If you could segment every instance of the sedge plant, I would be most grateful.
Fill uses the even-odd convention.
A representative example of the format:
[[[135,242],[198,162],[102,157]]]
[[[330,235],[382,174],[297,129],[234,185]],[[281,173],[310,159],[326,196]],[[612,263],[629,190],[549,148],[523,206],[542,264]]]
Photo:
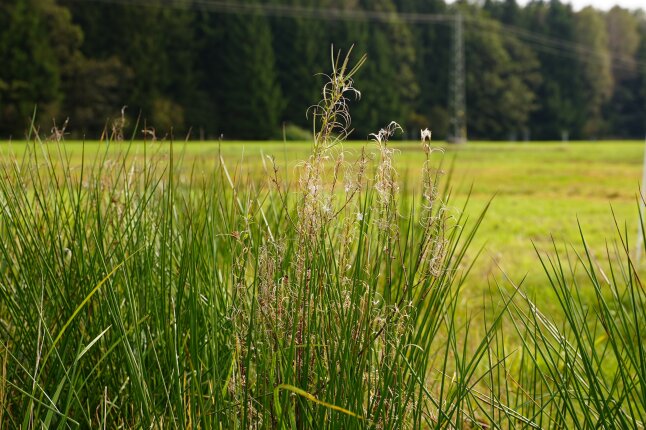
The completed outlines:
[[[353,80],[365,58],[350,66],[351,57],[332,53],[332,69],[320,103],[312,109],[314,128],[311,156],[297,167],[294,180],[269,157],[264,160],[264,175],[251,175],[219,158],[214,167],[198,160],[185,165],[180,144],[164,141],[126,142],[121,121],[104,134],[100,151],[74,162],[61,132],[48,140],[33,129],[21,155],[6,151],[0,165],[0,428],[394,428],[475,427],[484,421],[475,387],[495,368],[486,359],[502,310],[482,337],[476,338],[458,315],[460,289],[472,262],[465,257],[482,216],[469,223],[466,214],[451,207],[449,186],[442,180],[441,159],[431,151],[428,134],[420,148],[423,165],[423,194],[417,199],[401,198],[389,140],[400,128],[395,122],[373,135],[373,142],[358,154],[347,153],[342,144],[351,129],[348,97],[359,95]]]

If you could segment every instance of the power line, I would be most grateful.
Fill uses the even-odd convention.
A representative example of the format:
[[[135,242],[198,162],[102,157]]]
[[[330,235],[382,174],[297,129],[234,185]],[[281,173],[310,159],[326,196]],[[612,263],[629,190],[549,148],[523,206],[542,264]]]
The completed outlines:
[[[198,9],[212,12],[238,14],[251,14],[262,13],[268,16],[277,17],[300,18],[318,19],[330,21],[366,21],[388,23],[398,22],[415,23],[451,23],[454,19],[454,14],[431,14],[403,13],[395,11],[380,11],[356,9],[318,8],[305,7],[296,5],[249,3],[233,3],[228,1],[208,0],[69,0],[79,3],[100,3],[158,7],[169,7],[183,9]]]
[[[465,89],[464,46],[462,27],[463,23],[461,14],[429,14],[403,13],[395,11],[381,11],[350,9],[331,9],[311,8],[293,5],[250,3],[235,3],[213,0],[171,1],[137,0],[84,0],[87,2],[114,3],[144,6],[176,7],[185,9],[190,8],[195,8],[212,12],[239,14],[254,14],[261,13],[267,16],[312,19],[331,21],[362,21],[386,23],[437,24],[450,24],[454,30],[453,41],[454,51],[452,81],[449,98],[453,115],[453,141],[458,142],[466,142],[466,104]]]
[[[236,2],[216,0],[68,0],[79,3],[100,3],[155,7],[169,7],[183,9],[196,9],[219,13],[242,14],[253,14],[260,13],[273,17],[300,18],[333,21],[363,21],[387,23],[407,23],[416,24],[425,23],[446,24],[453,27],[455,20],[455,14],[412,13],[395,11],[381,11],[345,8],[317,8],[295,5]],[[539,44],[577,53],[598,56],[605,55],[584,44],[546,36],[515,26],[473,16],[464,16],[463,19],[471,25],[484,27],[501,34],[513,34],[526,41],[532,41]],[[630,67],[634,65],[646,67],[646,62],[626,56],[613,54],[611,57],[613,62],[624,63]]]
[[[463,26],[465,21],[469,24],[469,28],[477,31],[494,32],[504,37],[515,37],[538,51],[586,62],[603,64],[607,61],[614,70],[635,71],[638,66],[646,70],[646,61],[622,55],[610,55],[596,50],[587,45],[546,36],[497,21],[474,16],[464,17],[459,13],[445,14],[413,13],[393,11],[382,11],[345,8],[341,9],[329,8],[314,8],[295,5],[236,2],[216,0],[67,0],[79,3],[95,3],[116,4],[147,7],[162,7],[182,9],[194,9],[217,13],[234,14],[263,14],[271,17],[312,19],[336,22],[341,21],[373,22],[397,24],[445,24],[452,29],[452,69],[449,99],[453,113],[452,126],[453,139],[458,142],[466,141],[466,108],[465,85],[464,34]]]
[[[640,66],[646,69],[646,63],[637,61],[631,63],[636,67],[633,67],[627,63],[618,63],[613,61],[613,56],[609,54],[599,53],[596,55],[585,55],[568,50],[561,49],[549,44],[532,40],[522,40],[523,43],[533,48],[533,50],[553,55],[576,60],[582,62],[603,65],[607,60],[611,69],[629,72],[633,72]],[[517,39],[516,35],[500,31],[499,36],[510,39]],[[475,27],[471,27],[472,31],[491,33],[492,31],[488,29]]]
[[[474,17],[468,17],[469,22],[477,26],[488,27],[495,31],[506,35],[511,34],[527,42],[530,41],[545,46],[549,46],[557,49],[561,49],[576,53],[580,55],[590,55],[603,58],[606,54],[595,50],[589,46],[579,43],[549,37],[514,26],[493,21],[485,20]],[[642,61],[628,56],[614,54],[610,56],[614,62],[622,63],[627,67],[631,67],[636,64],[646,68],[646,61]]]

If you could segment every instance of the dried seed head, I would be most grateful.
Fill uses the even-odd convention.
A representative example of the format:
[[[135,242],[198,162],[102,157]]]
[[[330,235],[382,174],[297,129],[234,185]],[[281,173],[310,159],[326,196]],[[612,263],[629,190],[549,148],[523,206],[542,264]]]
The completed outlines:
[[[431,150],[430,147],[430,143],[432,139],[432,132],[427,128],[422,130],[421,131],[421,139],[424,150],[427,155],[430,154]]]
[[[121,110],[121,116],[112,122],[112,140],[117,141],[122,141],[125,139],[123,134],[126,123],[125,112],[127,106],[123,106]]]
[[[51,130],[51,134],[49,138],[50,141],[57,142],[61,142],[64,138],[65,132],[69,122],[69,118],[67,118],[64,122],[61,128],[57,127],[55,120],[54,120],[52,129]]]
[[[388,139],[393,136],[396,131],[402,129],[396,122],[392,122],[377,133],[372,135],[373,141],[377,144],[380,155],[380,160],[377,169],[374,187],[378,195],[379,215],[378,221],[382,229],[394,230],[397,226],[393,219],[396,212],[396,205],[395,198],[398,187],[396,180],[397,174],[393,164],[393,158],[394,150],[387,146]]]

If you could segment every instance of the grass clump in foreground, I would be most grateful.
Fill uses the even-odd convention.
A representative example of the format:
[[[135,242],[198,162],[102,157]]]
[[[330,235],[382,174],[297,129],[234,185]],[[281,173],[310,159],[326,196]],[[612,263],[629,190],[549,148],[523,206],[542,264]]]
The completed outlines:
[[[203,171],[198,163],[183,168],[181,158],[157,143],[146,143],[144,153],[134,157],[116,132],[93,162],[72,168],[64,145],[33,136],[22,159],[9,156],[2,162],[0,272],[2,349],[1,422],[8,427],[132,427],[157,428],[216,427],[228,428],[325,427],[345,428],[366,427],[395,428],[468,422],[469,381],[476,366],[451,361],[462,345],[454,319],[464,253],[474,231],[462,228],[464,219],[452,217],[427,150],[424,197],[419,210],[411,211],[397,199],[397,180],[387,139],[399,128],[393,123],[374,136],[379,155],[373,169],[365,151],[355,163],[345,162],[342,146],[350,121],[345,98],[355,92],[351,79],[363,60],[354,69],[337,57],[321,103],[313,109],[316,128],[311,156],[300,165],[295,190],[277,165],[266,159],[267,181],[246,179],[220,162],[215,170]],[[107,147],[121,144],[122,154],[115,156]]]
[[[590,306],[579,292],[589,287],[569,284],[565,267],[556,259],[551,283],[561,302],[565,322],[558,328],[519,290],[490,297],[487,313],[477,328],[460,310],[460,288],[470,267],[464,256],[482,217],[471,223],[449,206],[449,188],[442,187],[429,142],[424,142],[423,194],[416,200],[400,198],[389,138],[399,128],[393,122],[373,136],[377,156],[373,163],[364,149],[354,162],[346,162],[342,142],[351,123],[345,98],[356,92],[351,79],[363,60],[352,68],[337,56],[320,104],[313,110],[316,126],[311,156],[298,167],[296,186],[271,158],[265,159],[265,181],[227,168],[223,161],[208,171],[199,162],[183,167],[182,158],[158,143],[146,143],[143,154],[131,154],[133,146],[108,138],[94,162],[74,167],[58,138],[44,143],[35,134],[22,158],[6,156],[1,166],[0,273],[0,426],[11,428],[189,428],[307,428],[542,427],[641,426],[644,408],[642,379],[646,365],[641,341],[644,292],[630,263],[600,279],[593,258],[583,259],[598,301]],[[123,149],[116,156],[110,145]]]

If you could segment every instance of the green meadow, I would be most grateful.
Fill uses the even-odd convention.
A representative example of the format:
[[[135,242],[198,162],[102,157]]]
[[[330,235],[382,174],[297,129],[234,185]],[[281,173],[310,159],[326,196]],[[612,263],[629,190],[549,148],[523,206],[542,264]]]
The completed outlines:
[[[516,281],[526,277],[527,286],[544,287],[546,282],[542,268],[537,266],[535,248],[549,253],[555,243],[561,251],[570,246],[579,247],[581,243],[579,224],[591,249],[601,255],[605,254],[606,244],[616,236],[618,222],[634,246],[638,233],[638,201],[645,147],[642,141],[601,141],[597,142],[471,142],[465,145],[454,145],[438,142],[432,146],[443,151],[433,153],[436,162],[441,163],[445,178],[449,176],[455,210],[461,209],[465,199],[469,198],[468,211],[477,214],[493,198],[471,252],[484,248],[468,285],[482,286],[488,284],[490,276],[500,276],[503,272]],[[291,182],[297,181],[297,168],[308,156],[311,150],[311,142],[263,142],[180,142],[173,142],[174,153],[183,159],[183,170],[197,166],[207,173],[222,159],[234,176],[256,179],[263,186],[268,186],[266,172],[269,157],[274,157],[277,164]],[[397,150],[394,156],[402,198],[419,196],[424,155],[420,143],[393,141],[391,145]],[[126,152],[126,145],[122,143],[109,146],[95,141],[84,142],[74,141],[65,144],[65,151],[72,164],[79,165],[83,152],[87,161],[105,151],[114,155]],[[374,143],[353,141],[334,147],[333,153],[343,153],[348,160],[355,159],[364,147],[373,158],[377,156]],[[148,144],[148,155],[169,155],[171,143]],[[136,142],[127,146],[127,157],[144,157],[144,142]],[[5,142],[0,145],[6,151],[22,154],[24,142]]]
[[[539,428],[642,427],[646,417],[644,343],[646,294],[640,280],[643,268],[634,257],[639,222],[638,199],[644,147],[643,142],[501,143],[476,142],[460,145],[391,141],[395,126],[381,131],[374,142],[338,142],[330,127],[317,135],[318,146],[302,142],[88,142],[42,141],[0,143],[0,239],[0,428]]]

